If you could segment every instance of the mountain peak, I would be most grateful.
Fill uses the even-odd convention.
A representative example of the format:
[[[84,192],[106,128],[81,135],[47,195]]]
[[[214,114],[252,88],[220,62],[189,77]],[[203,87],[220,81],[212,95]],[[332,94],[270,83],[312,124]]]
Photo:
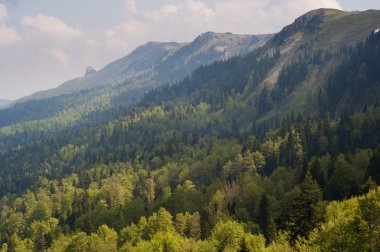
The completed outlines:
[[[195,40],[196,41],[206,42],[211,40],[215,38],[217,39],[227,37],[241,37],[245,35],[237,35],[230,32],[223,33],[219,33],[210,31],[203,33],[198,36]]]
[[[86,68],[85,75],[85,76],[89,76],[97,73],[97,69],[96,71],[93,67],[89,66]]]
[[[195,40],[195,41],[199,41],[201,43],[205,43],[211,40],[211,39],[215,38],[216,34],[216,33],[209,31],[204,33],[203,33],[198,36]]]
[[[136,48],[134,51],[150,49],[159,48],[168,49],[173,48],[177,48],[180,44],[181,43],[173,42],[164,42],[154,41],[150,41]]]
[[[336,14],[343,11],[336,9],[323,8],[319,8],[319,9],[312,10],[299,17],[294,21],[304,23],[311,19],[316,17],[317,16],[319,17],[324,16],[328,14]]]
[[[336,14],[344,12],[336,9],[331,9],[321,8],[314,10],[310,11],[303,15],[299,17],[291,24],[283,28],[275,37],[276,43],[281,43],[289,37],[298,32],[311,33],[315,32],[320,26],[327,15]]]

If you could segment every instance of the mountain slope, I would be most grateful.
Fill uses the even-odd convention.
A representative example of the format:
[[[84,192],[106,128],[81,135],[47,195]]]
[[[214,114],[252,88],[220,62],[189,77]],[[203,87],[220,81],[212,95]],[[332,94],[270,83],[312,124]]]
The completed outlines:
[[[272,104],[266,109],[267,117],[276,113],[290,113],[291,111],[315,115],[317,113],[316,108],[318,101],[318,94],[325,89],[330,73],[345,60],[350,56],[346,49],[350,46],[354,46],[358,43],[363,42],[371,33],[379,28],[380,24],[380,11],[373,10],[361,12],[346,12],[328,9],[319,9],[308,13],[300,17],[292,24],[286,27],[269,42],[263,49],[267,54],[274,50],[280,50],[281,56],[277,65],[273,68],[264,81],[260,84],[260,88],[248,98],[251,99],[258,99],[261,91],[265,86],[269,91],[274,89],[286,98],[273,97],[273,92],[271,98],[277,101]],[[306,74],[300,79],[284,85],[293,85],[293,87],[285,89],[281,88],[279,82],[290,75],[302,75],[301,70],[296,71],[297,66],[306,66]],[[334,113],[340,111],[330,111]],[[275,87],[277,84],[277,91]]]
[[[264,44],[273,35],[235,35],[230,33],[222,34],[208,32],[200,36],[190,43],[166,43],[150,42],[138,48],[127,56],[108,65],[103,69],[67,82],[55,89],[40,92],[28,97],[23,98],[15,102],[13,106],[0,111],[0,126],[8,125],[28,121],[39,120],[65,116],[72,109],[80,107],[91,108],[82,112],[84,117],[92,112],[128,106],[138,101],[144,93],[156,87],[169,83],[175,82],[180,80],[201,65],[206,65],[218,60],[224,60],[232,56],[247,53]]]
[[[359,75],[360,64],[372,64],[371,77],[376,71],[376,39],[368,40],[372,33],[377,30],[380,23],[380,11],[352,12],[345,12],[337,10],[321,9],[307,13],[285,28],[260,49],[251,54],[234,59],[229,62],[219,64],[197,71],[191,79],[185,80],[181,87],[168,88],[147,99],[147,102],[158,102],[162,96],[171,99],[181,96],[193,96],[199,93],[199,88],[215,90],[223,86],[224,90],[222,96],[227,97],[232,90],[241,94],[237,99],[257,120],[273,119],[278,115],[282,120],[292,113],[315,117],[320,116],[329,111],[331,115],[339,115],[343,108],[359,111],[364,108],[364,100],[369,97],[368,90],[363,93],[362,100],[351,103],[347,93],[334,97],[329,94],[330,102],[326,100],[328,86],[340,85],[338,80],[331,84],[332,75],[347,61],[353,58],[363,59],[355,64],[359,65],[355,70],[351,63],[344,71],[346,75],[350,68],[354,75]],[[275,63],[268,66],[262,63],[258,65],[253,65],[255,62],[269,57],[275,57]],[[367,105],[375,105],[379,92],[375,89],[370,92],[372,98],[367,100]],[[340,105],[323,110],[323,103],[340,104]],[[221,100],[211,93],[206,102],[210,104],[214,103],[212,99]],[[361,54],[367,55],[372,53],[374,59],[357,56]],[[368,50],[360,49],[365,41]],[[332,27],[342,27],[338,33]]]

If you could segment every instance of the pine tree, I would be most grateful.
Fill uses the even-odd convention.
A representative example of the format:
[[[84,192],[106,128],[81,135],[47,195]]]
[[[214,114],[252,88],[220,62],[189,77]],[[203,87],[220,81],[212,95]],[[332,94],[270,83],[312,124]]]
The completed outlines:
[[[380,145],[375,152],[373,156],[370,161],[370,163],[368,169],[368,175],[371,176],[374,181],[378,184],[380,184]]]
[[[263,233],[266,240],[266,244],[269,245],[275,239],[276,235],[276,227],[273,216],[272,209],[271,205],[270,204],[268,196],[264,193],[261,198],[259,204],[259,208],[258,218],[260,227]]]
[[[291,231],[291,239],[292,241],[296,240],[298,236],[307,238],[309,234],[323,219],[324,212],[324,208],[322,202],[322,194],[321,189],[316,181],[314,181],[309,171],[307,173],[301,185],[301,192],[295,200],[293,207],[294,211],[291,216],[291,223],[290,227]]]

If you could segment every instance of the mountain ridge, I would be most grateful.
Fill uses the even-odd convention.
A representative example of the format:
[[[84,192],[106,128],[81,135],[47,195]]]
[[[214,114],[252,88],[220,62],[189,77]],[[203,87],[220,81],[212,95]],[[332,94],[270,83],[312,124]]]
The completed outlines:
[[[262,49],[265,53],[269,53],[278,48],[281,52],[281,56],[276,66],[268,74],[255,93],[251,94],[250,99],[256,99],[265,87],[271,90],[275,87],[285,67],[289,66],[298,61],[305,61],[304,56],[307,55],[315,59],[319,58],[319,64],[309,64],[309,62],[303,62],[303,64],[308,64],[308,73],[302,81],[297,85],[303,89],[302,92],[295,91],[285,95],[289,95],[293,96],[291,103],[282,102],[276,105],[268,114],[273,116],[278,109],[297,112],[312,113],[310,106],[303,103],[308,100],[307,95],[315,95],[327,82],[328,74],[344,61],[346,58],[343,52],[338,53],[346,48],[353,46],[366,40],[368,36],[380,26],[380,11],[347,12],[333,9],[317,9],[309,12],[296,19],[293,23],[285,27],[269,41]],[[336,32],[335,27],[340,28],[340,32]]]
[[[96,73],[89,76],[84,76],[67,81],[56,88],[44,91],[40,91],[30,96],[19,99],[17,102],[21,102],[29,100],[46,98],[63,94],[67,94],[91,88],[95,86],[110,85],[116,85],[134,78],[138,78],[147,71],[156,69],[156,66],[165,62],[165,71],[174,67],[177,68],[182,65],[178,62],[183,59],[171,59],[168,64],[167,59],[177,53],[177,56],[185,54],[186,57],[195,58],[203,53],[201,51],[205,45],[207,50],[218,44],[223,44],[225,50],[217,52],[214,54],[209,53],[210,59],[198,59],[190,69],[194,69],[204,64],[208,64],[215,60],[222,60],[232,56],[249,52],[262,45],[272,36],[271,34],[257,35],[240,35],[229,33],[221,33],[207,32],[198,36],[194,41],[189,43],[163,42],[150,41],[138,47],[129,54],[108,64]],[[172,77],[165,81],[171,82],[175,75],[181,75],[173,81],[177,81],[191,73],[191,71],[179,69],[179,73],[171,74]],[[186,55],[186,50],[196,54],[194,56]],[[208,40],[201,41],[204,36],[209,36]],[[203,44],[212,41],[209,45]],[[239,44],[239,40],[245,41]]]
[[[102,69],[91,74],[68,81],[54,89],[40,92],[28,97],[22,98],[12,103],[10,107],[0,110],[0,127],[25,121],[47,120],[51,117],[63,116],[76,108],[83,108],[81,114],[85,116],[98,110],[116,109],[129,106],[139,101],[146,92],[162,85],[179,81],[200,66],[209,64],[215,61],[225,60],[233,55],[244,54],[264,44],[273,35],[235,35],[231,33],[214,33],[210,32],[198,36],[192,43],[160,42],[149,42],[137,48],[128,55],[107,65]],[[98,107],[93,104],[102,104]],[[207,36],[207,40],[201,41]]]

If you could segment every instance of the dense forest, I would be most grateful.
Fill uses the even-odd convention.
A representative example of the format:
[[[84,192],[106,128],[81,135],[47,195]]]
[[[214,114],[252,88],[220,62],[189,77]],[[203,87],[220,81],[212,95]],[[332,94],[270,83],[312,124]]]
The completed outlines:
[[[326,252],[338,246],[344,251],[362,251],[379,248],[379,191],[376,184],[380,182],[379,164],[380,150],[377,146],[379,133],[380,108],[373,108],[360,115],[349,115],[339,120],[326,118],[317,122],[300,118],[285,120],[278,129],[270,130],[263,139],[256,138],[253,134],[243,138],[206,136],[177,137],[175,130],[162,137],[168,140],[160,144],[153,144],[151,151],[143,150],[132,160],[125,154],[116,152],[106,161],[89,169],[80,169],[60,180],[48,179],[40,176],[22,196],[7,195],[2,198],[2,209],[1,238],[11,251],[42,251],[48,248],[52,251],[102,251],[125,251],[156,250],[183,251],[189,250],[212,251],[222,250],[241,251],[290,251],[294,249],[318,249]],[[69,145],[60,149],[60,154],[70,167],[79,166],[88,147]],[[155,107],[154,114],[141,123],[140,127],[149,123],[156,128],[167,125],[173,115]],[[113,133],[107,136],[98,136],[102,146],[112,146]],[[207,107],[204,103],[193,110],[201,117]],[[108,125],[107,129],[114,133],[117,126]],[[359,197],[348,200],[353,195]],[[336,240],[329,239],[333,234]]]
[[[320,50],[310,53],[304,50],[281,67],[275,87],[261,84],[280,62],[283,56],[281,50],[268,50],[264,47],[245,55],[201,67],[180,82],[167,85],[146,93],[143,99],[133,106],[108,108],[113,97],[105,95],[74,109],[68,107],[64,100],[57,99],[40,105],[62,107],[62,113],[47,118],[36,111],[30,116],[41,119],[24,122],[22,111],[30,103],[17,105],[14,120],[20,123],[0,128],[0,251],[380,251],[380,108],[377,103],[380,92],[379,60],[380,33],[372,32],[365,40],[353,45],[345,45],[333,52]],[[306,109],[284,110],[283,105],[303,87],[311,72],[321,65],[334,65],[325,77],[321,77],[321,85],[312,90]],[[87,93],[82,93],[69,99],[79,99]]]

